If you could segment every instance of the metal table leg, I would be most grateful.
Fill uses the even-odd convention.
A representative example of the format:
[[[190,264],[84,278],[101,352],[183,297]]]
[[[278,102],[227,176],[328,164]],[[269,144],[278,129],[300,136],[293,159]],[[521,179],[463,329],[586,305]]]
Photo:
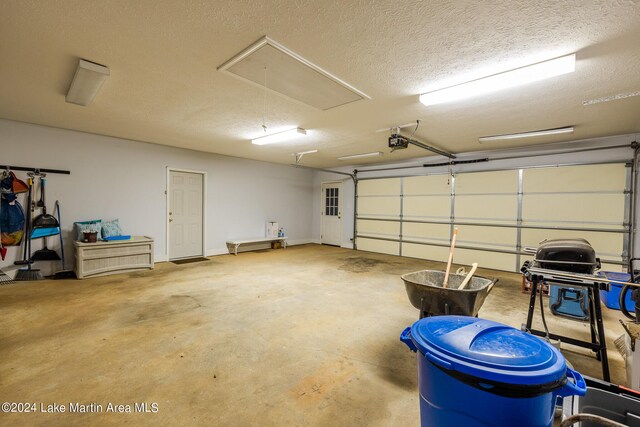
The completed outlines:
[[[589,312],[589,319],[591,338],[591,343],[599,345],[597,334],[597,329],[595,317],[595,304],[593,295],[593,291],[592,287],[589,287],[587,295],[588,295]],[[599,362],[601,359],[600,350],[593,350],[596,354],[596,358]]]
[[[533,276],[531,282],[531,290],[530,288],[531,293],[529,305],[529,309],[527,317],[526,327],[526,331],[531,331],[532,324],[535,307],[536,296],[538,287],[538,281],[537,276]]]
[[[600,347],[599,351],[601,358],[603,374],[603,379],[608,382],[610,381],[610,374],[609,369],[605,335],[602,314],[600,296],[598,289],[590,288],[593,293],[593,297],[595,309],[595,314],[597,326],[598,339]]]

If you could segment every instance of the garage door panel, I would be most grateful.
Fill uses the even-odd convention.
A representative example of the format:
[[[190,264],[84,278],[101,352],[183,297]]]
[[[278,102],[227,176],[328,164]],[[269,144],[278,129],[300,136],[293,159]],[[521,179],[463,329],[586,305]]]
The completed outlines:
[[[601,270],[601,271],[620,272],[627,272],[625,271],[627,270],[623,269],[623,266],[615,264],[602,263]]]
[[[374,235],[378,235],[383,237],[398,238],[400,233],[400,222],[378,221],[359,220],[357,224],[358,233],[361,234]]]
[[[409,219],[429,219],[450,221],[451,211],[451,201],[450,196],[430,196],[426,197],[403,197],[403,216]]]
[[[369,216],[391,218],[399,218],[400,212],[400,197],[358,197],[358,216],[364,217]]]
[[[432,175],[430,176],[406,177],[403,182],[403,191],[404,195],[450,195],[451,189],[448,175]]]
[[[510,193],[515,195],[518,190],[518,170],[511,170],[509,171],[501,171],[481,172],[461,174],[456,175],[455,186],[455,191],[456,195],[464,194]]]
[[[616,164],[592,165],[568,166],[553,168],[524,169],[523,174],[523,192],[558,192],[562,191],[577,192],[614,191],[622,192],[625,188],[627,169],[625,164]]]
[[[504,221],[514,223],[517,217],[517,196],[515,195],[496,195],[456,196],[455,201],[455,217],[459,219],[470,220],[481,220],[493,222],[500,221]]]
[[[537,248],[541,241],[548,239],[570,239],[583,238],[590,242],[598,257],[602,257],[620,259],[624,240],[624,236],[621,232],[617,234],[611,233],[591,232],[579,231],[553,230],[522,229],[522,246]]]
[[[400,246],[398,242],[390,242],[386,241],[363,238],[358,238],[357,240],[358,250],[368,251],[393,255],[399,255],[399,248]]]
[[[380,195],[399,196],[401,187],[401,178],[390,178],[388,179],[382,179],[364,180],[358,182],[358,196],[376,196]]]
[[[402,247],[403,251],[403,256],[422,259],[444,262],[446,262],[448,257],[449,249],[445,247],[433,246],[417,244],[407,243],[403,243]]]
[[[458,232],[457,243],[472,246],[493,246],[498,248],[515,250],[517,235],[517,230],[513,228],[499,227],[491,227],[469,226],[458,226]]]
[[[556,194],[528,195],[524,194],[523,199],[523,220],[529,223],[538,221],[547,222],[566,222],[616,224],[621,226],[624,218],[625,194]]]
[[[410,240],[431,241],[448,244],[450,239],[450,225],[446,224],[432,224],[410,223],[403,223],[403,238]]]
[[[474,250],[462,249],[455,248],[453,263],[457,264],[466,265],[470,265],[477,261],[479,268],[487,268],[508,271],[514,271],[516,264],[516,255]]]

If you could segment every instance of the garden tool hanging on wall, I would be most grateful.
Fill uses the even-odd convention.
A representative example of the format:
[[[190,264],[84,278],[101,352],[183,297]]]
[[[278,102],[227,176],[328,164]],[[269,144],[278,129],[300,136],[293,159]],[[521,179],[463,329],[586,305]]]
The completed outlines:
[[[40,199],[35,205],[42,208],[42,214],[41,214],[34,218],[32,225],[31,239],[39,238],[43,238],[43,248],[34,252],[31,257],[31,261],[60,260],[59,255],[53,250],[47,248],[47,237],[57,235],[61,233],[59,221],[52,215],[47,214],[45,200],[46,175],[41,173],[40,178],[41,195]]]
[[[20,281],[43,280],[44,279],[39,270],[32,267],[33,262],[30,258],[31,252],[31,239],[25,237],[24,242],[24,255],[22,260],[18,260],[13,263],[16,265],[27,265],[27,267],[19,269],[16,273],[14,280],[16,281]],[[33,173],[29,173],[27,202],[28,210],[27,208],[26,229],[25,234],[29,237],[31,230],[32,197],[33,179]]]
[[[33,219],[31,237],[31,239],[57,235],[60,231],[58,220],[54,216],[47,213],[45,201],[46,173],[39,173],[40,179],[41,195],[40,199],[35,205],[42,208],[42,213]]]

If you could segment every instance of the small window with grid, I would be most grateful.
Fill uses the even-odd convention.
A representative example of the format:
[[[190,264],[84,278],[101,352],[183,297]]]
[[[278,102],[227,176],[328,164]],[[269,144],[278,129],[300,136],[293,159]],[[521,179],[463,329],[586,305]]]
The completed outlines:
[[[325,188],[325,215],[330,216],[338,216],[338,196],[339,198],[338,188]]]

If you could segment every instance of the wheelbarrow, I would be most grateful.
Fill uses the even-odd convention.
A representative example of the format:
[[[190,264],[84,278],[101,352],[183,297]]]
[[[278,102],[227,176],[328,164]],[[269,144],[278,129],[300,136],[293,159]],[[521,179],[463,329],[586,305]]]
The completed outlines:
[[[456,315],[477,316],[486,298],[498,279],[490,279],[474,275],[464,289],[457,289],[465,278],[466,274],[449,274],[448,288],[443,287],[445,272],[433,270],[422,270],[402,275],[401,277],[405,284],[407,294],[412,305],[420,311],[420,319],[431,316],[444,315]]]

